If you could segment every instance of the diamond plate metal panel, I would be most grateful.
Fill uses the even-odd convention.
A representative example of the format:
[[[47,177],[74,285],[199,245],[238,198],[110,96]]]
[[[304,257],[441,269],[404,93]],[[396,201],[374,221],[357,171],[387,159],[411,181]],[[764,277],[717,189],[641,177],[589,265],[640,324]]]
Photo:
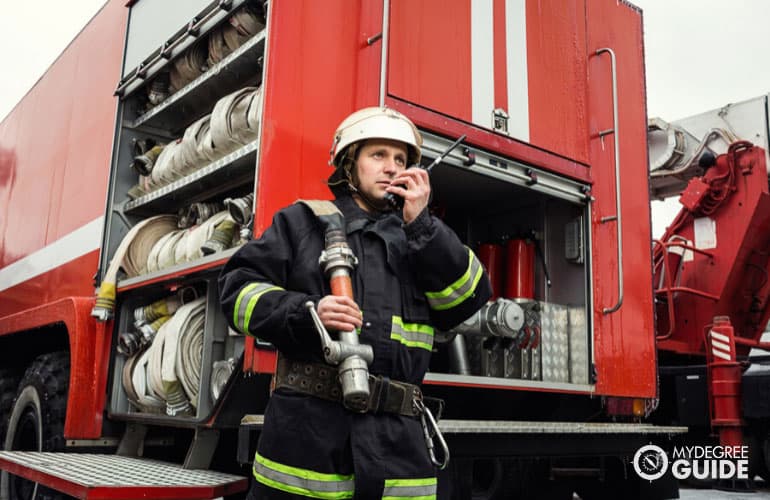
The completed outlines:
[[[530,364],[529,366],[530,372],[530,380],[542,380],[542,368],[541,370],[542,362],[541,350],[538,346],[538,348],[531,348],[527,351],[529,351]]]
[[[505,353],[498,339],[488,338],[482,344],[481,352],[482,370],[482,375],[489,377],[502,377],[504,373]]]
[[[111,455],[68,453],[34,452],[14,452],[0,451],[0,459],[59,478],[65,481],[88,487],[182,487],[222,486],[229,483],[246,481],[243,477],[207,470],[197,470],[185,469],[179,465],[147,459]]]
[[[542,381],[569,382],[569,337],[568,333],[569,323],[568,308],[565,306],[543,302],[541,312],[541,330],[542,340],[540,345]]]
[[[568,312],[569,322],[570,367],[570,382],[580,384],[589,384],[589,368],[588,335],[585,307],[579,306],[577,307],[570,307]]]
[[[507,346],[504,350],[504,376],[507,378],[522,378],[522,351],[514,344],[516,343],[509,342]]]

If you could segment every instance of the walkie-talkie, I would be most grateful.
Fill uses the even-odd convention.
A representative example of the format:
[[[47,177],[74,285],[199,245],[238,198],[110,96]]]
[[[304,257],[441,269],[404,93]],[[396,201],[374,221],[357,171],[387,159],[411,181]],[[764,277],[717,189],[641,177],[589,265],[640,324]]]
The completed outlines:
[[[444,158],[462,142],[466,137],[465,133],[453,143],[430,163],[430,164],[424,167],[420,164],[416,164],[409,167],[423,168],[429,173],[435,166],[442,162]],[[393,208],[399,210],[403,209],[404,199],[401,197],[392,193],[386,193],[385,198]]]

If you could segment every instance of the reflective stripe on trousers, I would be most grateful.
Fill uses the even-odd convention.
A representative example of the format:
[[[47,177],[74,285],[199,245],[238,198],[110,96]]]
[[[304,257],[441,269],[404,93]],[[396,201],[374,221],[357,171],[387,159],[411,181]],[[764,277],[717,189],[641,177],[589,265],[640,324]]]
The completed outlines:
[[[258,452],[254,460],[253,472],[255,479],[259,482],[269,487],[292,494],[321,499],[345,499],[352,498],[354,494],[354,476],[322,473],[278,463],[261,456]],[[436,500],[437,478],[404,479],[389,479],[385,480],[382,500]]]
[[[257,481],[267,486],[278,490],[311,498],[326,499],[348,499],[353,497],[354,489],[353,475],[343,475],[322,473],[278,463],[261,456],[258,452],[254,459],[253,472],[254,476]]]
[[[382,500],[436,500],[437,480],[434,476],[434,478],[408,479],[390,479],[385,481],[385,486],[383,493]]]
[[[474,293],[479,282],[483,274],[483,266],[472,251],[468,248],[469,258],[469,264],[467,269],[463,275],[457,280],[441,291],[424,293],[426,294],[430,308],[434,310],[446,310],[456,306],[464,301]]]

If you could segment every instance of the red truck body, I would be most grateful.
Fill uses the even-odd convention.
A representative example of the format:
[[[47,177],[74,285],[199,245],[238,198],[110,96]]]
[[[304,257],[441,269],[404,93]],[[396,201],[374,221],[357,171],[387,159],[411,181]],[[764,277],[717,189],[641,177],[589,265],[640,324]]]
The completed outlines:
[[[126,190],[138,178],[128,169],[133,141],[146,137],[172,141],[210,108],[232,82],[261,87],[260,131],[253,148],[232,160],[242,162],[237,183],[225,174],[203,181],[208,191],[196,192],[179,180],[190,201],[210,200],[216,195],[254,194],[253,236],[258,237],[270,224],[274,213],[298,199],[328,199],[329,148],[334,127],[353,110],[382,103],[407,114],[426,135],[425,155],[435,157],[439,148],[465,133],[466,141],[433,173],[437,210],[469,246],[503,243],[516,238],[537,241],[543,261],[532,262],[538,322],[524,348],[469,339],[470,372],[457,372],[442,346],[424,384],[477,419],[516,420],[517,408],[526,404],[531,420],[587,422],[598,407],[603,419],[636,421],[648,415],[660,397],[651,248],[642,11],[622,0],[579,0],[567,3],[520,0],[271,1],[266,12],[266,27],[243,52],[262,51],[244,64],[236,53],[150,111],[142,108],[144,89],[181,50],[227,18],[232,2],[214,2],[200,12],[188,5],[190,24],[147,25],[147,39],[168,42],[155,52],[138,54],[148,16],[176,12],[158,0],[109,1],[0,125],[0,346],[15,370],[15,382],[34,357],[62,348],[70,353],[69,392],[63,437],[74,442],[120,435],[128,424],[204,430],[217,427],[223,414],[238,414],[238,403],[229,392],[186,421],[147,414],[129,405],[119,384],[124,361],[116,351],[117,338],[130,324],[131,309],[190,285],[209,297],[207,317],[218,317],[212,277],[230,254],[217,255],[139,277],[119,277],[115,320],[100,322],[91,316],[95,285],[102,285],[107,266],[124,234],[147,215],[174,213],[183,206],[173,193],[126,198]],[[275,351],[249,338],[242,345],[242,363],[231,379],[267,381],[274,368]],[[232,340],[216,318],[205,333],[228,350]],[[702,349],[680,349],[669,339],[660,348],[702,356]],[[465,456],[487,456],[470,447]],[[467,410],[481,400],[477,414]],[[578,443],[567,454],[580,455]]]

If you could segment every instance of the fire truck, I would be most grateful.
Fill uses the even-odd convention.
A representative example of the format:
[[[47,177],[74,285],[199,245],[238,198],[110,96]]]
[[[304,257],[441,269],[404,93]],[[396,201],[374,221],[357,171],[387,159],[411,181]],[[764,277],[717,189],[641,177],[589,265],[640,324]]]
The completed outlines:
[[[276,352],[272,345],[231,331],[218,303],[217,272],[242,243],[263,234],[276,211],[300,199],[328,199],[329,148],[334,127],[353,110],[381,104],[408,115],[424,135],[423,162],[431,162],[461,135],[466,138],[432,170],[433,210],[483,261],[494,286],[494,300],[462,324],[431,338],[432,362],[422,390],[446,402],[439,425],[451,453],[450,465],[439,472],[438,498],[617,498],[672,498],[677,485],[670,475],[654,482],[640,480],[629,464],[636,450],[652,441],[665,447],[685,439],[752,446],[752,471],[766,476],[768,376],[750,353],[768,320],[767,104],[765,99],[679,123],[651,120],[649,169],[641,10],[623,0],[580,0],[565,3],[530,0],[269,0],[108,1],[0,126],[0,422],[1,498],[208,498],[236,496],[245,491],[275,368]],[[663,238],[651,246],[649,199],[681,193],[684,208]],[[743,129],[733,127],[737,115],[757,118]]]

